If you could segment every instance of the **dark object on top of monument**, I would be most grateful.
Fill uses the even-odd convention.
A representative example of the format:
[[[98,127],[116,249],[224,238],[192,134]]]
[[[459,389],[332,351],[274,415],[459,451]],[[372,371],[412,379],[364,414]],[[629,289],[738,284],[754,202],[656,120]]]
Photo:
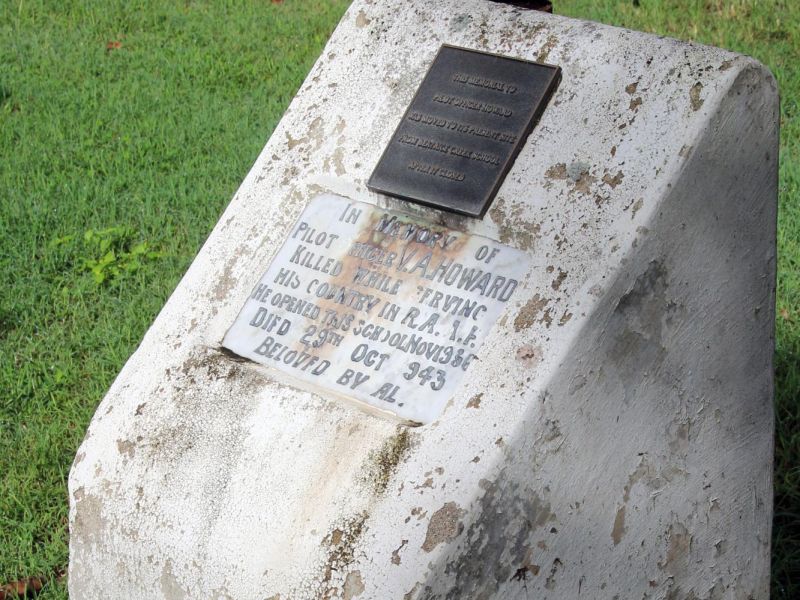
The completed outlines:
[[[519,0],[515,1],[497,0],[492,0],[499,3],[508,4],[522,8],[541,11],[549,13],[553,13],[553,6],[551,1],[545,0]]]

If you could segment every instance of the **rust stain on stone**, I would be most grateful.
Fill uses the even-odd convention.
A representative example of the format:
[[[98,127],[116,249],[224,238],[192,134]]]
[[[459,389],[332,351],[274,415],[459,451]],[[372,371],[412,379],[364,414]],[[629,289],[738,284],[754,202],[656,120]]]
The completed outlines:
[[[306,138],[293,138],[288,131],[286,132],[287,146],[289,150],[293,150],[297,146],[307,142],[309,140]]]
[[[432,489],[433,487],[433,478],[431,477],[427,477],[425,481],[421,484],[413,487],[415,488],[413,489],[421,489],[428,488]]]
[[[625,516],[626,506],[624,505],[618,509],[615,519],[611,534],[612,539],[615,546],[619,544],[626,531],[625,524]]]
[[[469,400],[467,404],[467,408],[474,408],[476,409],[480,407],[481,400],[484,393],[478,393]]]
[[[549,179],[563,180],[567,179],[567,172],[565,163],[558,163],[548,168],[545,173],[545,177]]]
[[[625,90],[629,95],[633,95],[637,90],[639,81],[628,84],[625,89]]]
[[[356,597],[361,595],[364,592],[365,588],[360,572],[356,570],[349,573],[346,578],[343,589],[343,600],[351,600]]]
[[[569,193],[577,192],[589,194],[591,185],[596,182],[596,178],[590,173],[591,165],[587,163],[579,161],[575,161],[567,165],[564,163],[558,163],[550,167],[545,173],[545,178],[552,180],[570,180],[572,184],[572,188]]]
[[[550,53],[553,49],[558,43],[558,38],[553,35],[549,35],[545,43],[539,51],[537,58],[538,62],[546,62],[547,58],[548,58]]]
[[[365,11],[361,10],[356,17],[355,21],[356,27],[361,28],[366,26],[372,21],[366,16]]]
[[[641,97],[637,97],[637,98],[631,100],[629,106],[629,110],[636,111],[637,111],[639,106],[641,106],[642,102],[642,98]]]
[[[117,439],[116,443],[118,451],[121,455],[125,456],[128,458],[132,458],[135,453],[135,444],[129,440],[121,440]]]
[[[574,180],[574,190],[586,194],[590,194],[590,186],[597,180],[587,170],[579,175],[577,179]]]
[[[422,550],[428,553],[432,551],[440,544],[449,542],[456,538],[463,530],[464,526],[460,519],[464,513],[455,502],[448,502],[433,514],[429,522],[426,538],[422,546]]]
[[[643,204],[643,199],[639,198],[641,199],[636,200],[632,207],[631,218],[635,218],[637,212],[642,208]]]
[[[522,566],[517,569],[511,579],[514,581],[526,581],[529,574],[533,576],[538,576],[541,569],[540,565],[533,563],[533,550],[527,547]]]
[[[558,291],[560,288],[563,282],[566,278],[569,272],[564,271],[559,268],[559,273],[555,280],[551,284],[552,290]]]
[[[391,562],[396,565],[400,565],[401,563],[400,553],[405,546],[407,545],[408,541],[407,539],[403,539],[399,547],[392,552]]]
[[[162,574],[160,578],[160,586],[163,597],[166,600],[183,600],[186,598],[186,594],[173,572],[171,560],[168,559],[162,569]]]
[[[701,108],[704,102],[704,99],[700,98],[700,94],[702,91],[703,87],[702,83],[698,82],[691,87],[689,94],[691,107],[693,111],[697,111]]]
[[[422,584],[418,581],[409,592],[408,592],[403,596],[403,600],[413,600],[416,595]]]
[[[622,171],[620,171],[612,177],[611,175],[607,173],[603,176],[602,181],[613,189],[614,189],[623,181],[624,175]]]
[[[541,570],[541,566],[531,562],[532,550],[527,551],[525,564],[516,571],[512,579],[518,581],[522,580],[522,581],[526,580],[529,573],[533,576],[538,576]]]
[[[323,539],[321,544],[327,548],[327,556],[323,568],[322,579],[316,597],[325,600],[340,597],[340,586],[346,585],[346,582],[337,584],[333,581],[337,573],[340,573],[355,561],[356,546],[366,529],[366,522],[368,515],[365,511],[348,519]]]
[[[545,589],[552,590],[556,588],[556,575],[559,569],[563,564],[559,558],[555,558],[551,567],[550,573],[546,580]]]
[[[211,299],[218,303],[220,303],[227,299],[232,289],[238,280],[232,276],[234,264],[241,258],[241,253],[236,253],[238,254],[227,262],[215,286],[211,295]]]
[[[692,540],[692,536],[687,529],[682,523],[673,523],[670,527],[667,533],[667,549],[664,561],[658,564],[659,568],[667,571],[673,575],[685,570],[689,561],[689,554]]]
[[[533,325],[539,313],[546,307],[550,300],[539,295],[535,294],[522,308],[517,315],[514,321],[514,327],[516,332],[526,329]]]
[[[528,345],[524,345],[517,350],[516,357],[519,360],[524,363],[530,368],[537,366],[540,362],[542,357],[542,352],[541,348]]]
[[[336,149],[332,155],[323,161],[323,168],[326,172],[330,172],[333,168],[337,176],[343,176],[346,172],[343,161],[344,157],[344,152],[341,147]]]
[[[524,204],[516,204],[507,214],[504,200],[500,199],[496,202],[489,212],[492,219],[498,226],[500,241],[505,244],[514,243],[520,250],[528,250],[533,247],[536,241],[540,236],[541,225],[527,221],[522,216]]]

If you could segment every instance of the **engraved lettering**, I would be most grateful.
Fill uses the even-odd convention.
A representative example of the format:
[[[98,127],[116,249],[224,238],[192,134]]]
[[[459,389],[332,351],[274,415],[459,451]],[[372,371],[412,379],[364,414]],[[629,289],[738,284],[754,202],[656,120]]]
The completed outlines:
[[[418,112],[409,113],[408,119],[413,122],[434,127],[443,128],[468,135],[485,138],[504,143],[510,144],[514,144],[518,141],[518,136],[510,132],[506,132],[476,125],[456,120],[437,117],[424,113]]]
[[[514,85],[506,82],[492,80],[487,78],[457,72],[453,74],[452,80],[457,83],[489,89],[511,95],[516,93],[518,88]]]
[[[267,284],[258,284],[252,293],[251,298],[256,300],[260,302],[265,302],[271,293],[272,291]]]
[[[278,315],[269,313],[267,309],[263,307],[259,307],[256,313],[250,321],[250,326],[260,328],[268,332],[275,330],[276,335],[285,335],[289,331],[291,324],[288,320],[283,319]]]
[[[351,389],[355,389],[360,385],[370,379],[370,375],[365,375],[351,369],[346,369],[344,373],[335,382],[338,384],[347,386]]]
[[[399,387],[390,383],[385,383],[377,390],[371,394],[371,396],[390,403],[395,403],[397,400],[396,395],[399,389]]]
[[[487,113],[507,118],[512,116],[513,112],[511,109],[502,106],[462,97],[446,94],[434,94],[433,101],[439,103],[448,105],[463,109]]]
[[[324,393],[330,390],[396,413],[403,419],[428,423],[455,392],[465,370],[478,358],[481,345],[527,270],[525,254],[481,237],[459,232],[423,219],[328,195],[325,202],[314,200],[287,235],[287,241],[245,301],[245,306],[222,344],[239,354],[277,370]]]

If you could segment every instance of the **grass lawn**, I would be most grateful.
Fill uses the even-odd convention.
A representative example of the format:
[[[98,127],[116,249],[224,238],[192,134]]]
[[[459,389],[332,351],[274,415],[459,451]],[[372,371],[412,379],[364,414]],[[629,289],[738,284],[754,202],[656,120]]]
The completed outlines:
[[[76,449],[98,402],[179,280],[272,131],[348,3],[303,1],[191,2],[171,3],[5,0],[0,7],[0,355],[0,584],[38,575],[50,579],[39,598],[67,598],[62,574],[67,564],[67,474]],[[800,3],[795,0],[639,0],[555,0],[556,12],[729,48],[759,58],[776,74],[782,91],[782,118],[777,345],[777,408],[773,598],[800,598],[800,306],[800,155],[800,60]]]

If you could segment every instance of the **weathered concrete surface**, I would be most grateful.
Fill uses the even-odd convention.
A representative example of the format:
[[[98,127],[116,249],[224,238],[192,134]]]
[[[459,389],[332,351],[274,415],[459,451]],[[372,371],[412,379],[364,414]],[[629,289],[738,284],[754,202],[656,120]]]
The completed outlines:
[[[774,295],[778,96],[772,76],[755,61],[723,51],[474,0],[359,2],[352,6],[193,265],[99,406],[70,474],[70,590],[72,598],[233,598],[238,599],[383,598],[767,598],[770,553],[772,433],[772,333]],[[313,196],[325,191],[422,215],[527,251],[531,260],[527,279],[480,350],[480,368],[471,368],[439,420],[410,430],[331,397],[299,390],[219,351],[220,341],[298,215]],[[372,194],[364,184],[438,46],[444,42],[562,65],[564,80],[483,221],[455,218]]]

